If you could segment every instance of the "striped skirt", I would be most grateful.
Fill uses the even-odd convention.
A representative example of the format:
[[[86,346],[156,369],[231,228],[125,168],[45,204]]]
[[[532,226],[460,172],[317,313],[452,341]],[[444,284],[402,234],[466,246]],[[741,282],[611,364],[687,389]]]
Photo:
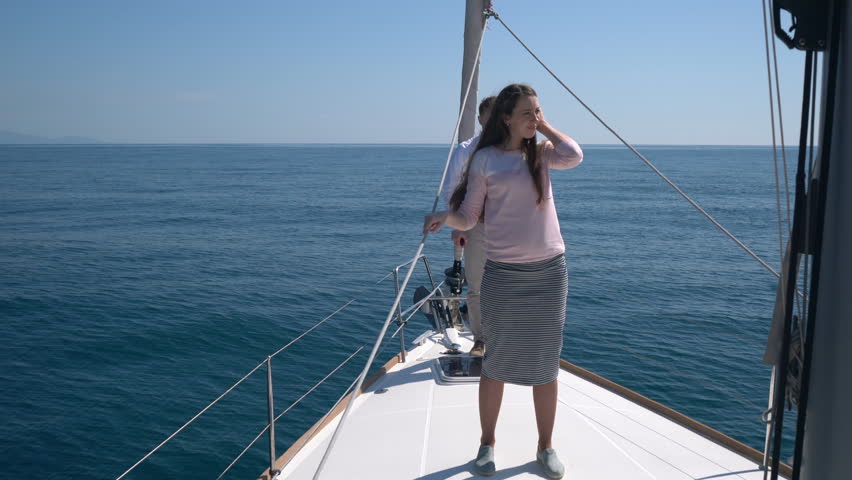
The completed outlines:
[[[482,325],[486,346],[486,353],[483,363],[483,374],[489,378],[514,384],[531,386],[549,383],[557,378],[563,340],[562,333],[565,320],[568,279],[564,255],[560,255],[541,261],[526,263],[506,263],[487,260],[481,290],[481,305]]]

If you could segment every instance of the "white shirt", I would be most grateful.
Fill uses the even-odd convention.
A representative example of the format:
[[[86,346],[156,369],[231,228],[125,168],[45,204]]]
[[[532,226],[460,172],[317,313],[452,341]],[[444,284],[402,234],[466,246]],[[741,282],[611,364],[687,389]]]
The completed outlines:
[[[449,205],[449,201],[460,180],[472,154],[476,148],[480,136],[477,135],[459,144],[453,152],[445,179],[442,191],[442,197],[447,209],[450,209]]]

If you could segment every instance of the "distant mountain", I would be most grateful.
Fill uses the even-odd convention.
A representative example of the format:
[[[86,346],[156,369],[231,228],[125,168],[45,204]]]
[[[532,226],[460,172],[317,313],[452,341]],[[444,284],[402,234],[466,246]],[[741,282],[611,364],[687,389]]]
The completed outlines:
[[[67,136],[54,138],[37,136],[8,131],[0,130],[0,144],[97,144],[106,142],[93,138],[76,136]]]

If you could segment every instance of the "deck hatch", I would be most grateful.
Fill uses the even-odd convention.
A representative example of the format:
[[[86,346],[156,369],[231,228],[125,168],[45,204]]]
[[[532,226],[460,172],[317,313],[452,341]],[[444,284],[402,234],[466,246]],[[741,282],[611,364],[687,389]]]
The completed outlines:
[[[443,356],[433,360],[432,369],[436,376],[436,382],[443,384],[468,383],[478,383],[482,365],[482,357],[473,357],[466,355],[460,355],[456,356]]]

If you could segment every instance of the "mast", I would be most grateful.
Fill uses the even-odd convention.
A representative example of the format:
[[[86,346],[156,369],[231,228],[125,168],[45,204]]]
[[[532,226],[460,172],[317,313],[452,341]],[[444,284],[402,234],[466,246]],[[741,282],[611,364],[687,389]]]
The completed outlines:
[[[476,60],[476,55],[485,21],[484,11],[490,0],[467,0],[466,5],[461,91],[460,98],[460,106],[464,100],[465,94],[469,80],[473,76],[467,103],[464,107],[461,123],[459,129],[458,141],[463,141],[472,137],[475,132],[478,101],[478,86],[479,64]]]
[[[802,480],[814,480],[848,478],[852,469],[852,456],[849,451],[852,440],[852,386],[849,369],[852,365],[852,255],[852,177],[852,35],[852,11],[847,2],[839,0],[836,4],[838,18],[835,25],[839,27],[840,36],[836,52],[831,51],[835,45],[829,45],[823,71],[823,112],[828,108],[826,95],[830,81],[835,80],[834,114],[823,122],[823,139],[826,128],[833,128],[829,145],[829,164],[825,197],[825,211],[818,293],[812,349],[812,362],[810,366],[809,399],[806,410],[801,475]],[[838,55],[836,71],[832,72],[829,59],[833,52]],[[820,163],[817,168],[818,175],[823,176],[825,166]]]

